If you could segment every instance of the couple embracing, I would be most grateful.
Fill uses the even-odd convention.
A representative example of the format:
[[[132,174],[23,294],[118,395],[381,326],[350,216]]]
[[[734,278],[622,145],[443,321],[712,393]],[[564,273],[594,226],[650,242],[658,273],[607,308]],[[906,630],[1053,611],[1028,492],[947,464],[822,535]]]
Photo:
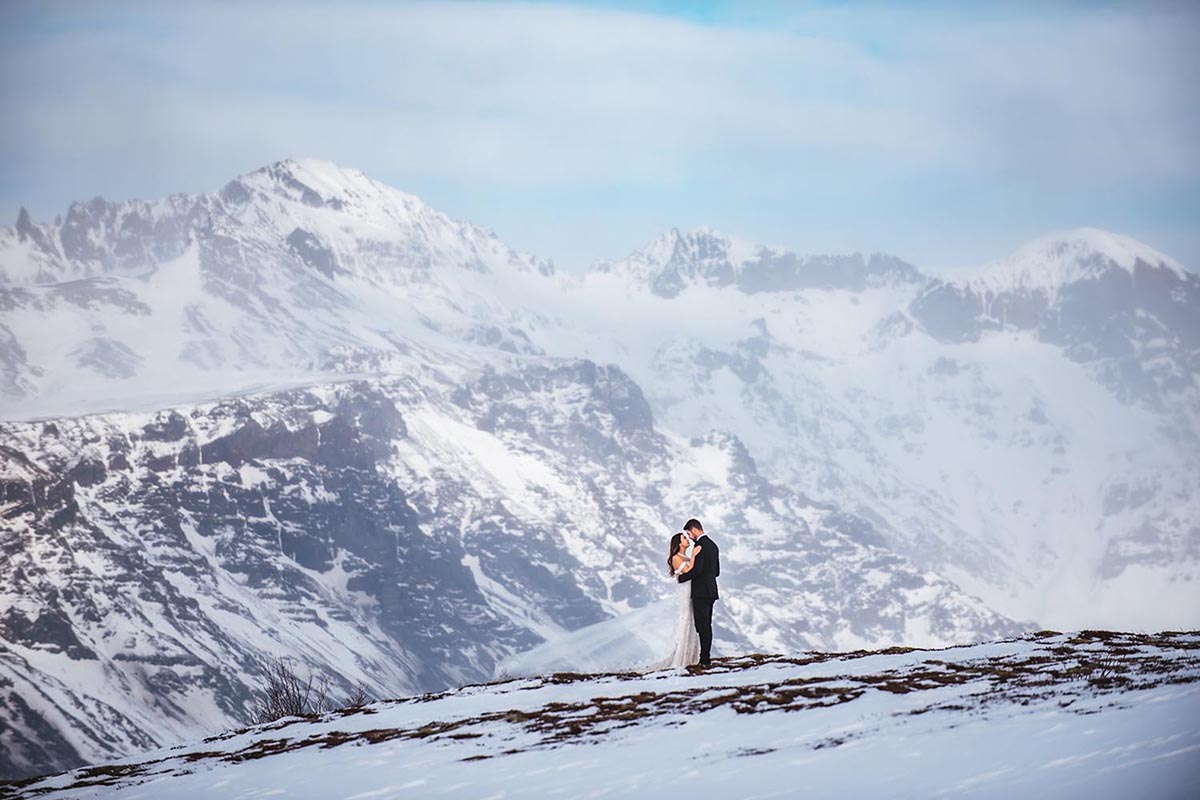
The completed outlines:
[[[708,667],[711,658],[713,606],[719,596],[716,578],[720,575],[719,547],[704,531],[700,521],[690,518],[685,524],[683,532],[674,534],[670,541],[668,564],[672,575],[678,582],[678,594],[675,606],[675,622],[672,636],[673,646],[665,661],[655,666],[659,668],[686,666],[697,663]]]

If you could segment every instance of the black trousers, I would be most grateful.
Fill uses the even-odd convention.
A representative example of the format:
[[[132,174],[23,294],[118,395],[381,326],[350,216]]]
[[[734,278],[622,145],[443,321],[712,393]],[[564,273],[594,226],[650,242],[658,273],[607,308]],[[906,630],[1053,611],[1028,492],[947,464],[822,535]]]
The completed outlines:
[[[711,648],[713,636],[712,623],[713,607],[717,598],[693,597],[692,601],[695,627],[700,641],[700,664],[708,664],[711,656]]]

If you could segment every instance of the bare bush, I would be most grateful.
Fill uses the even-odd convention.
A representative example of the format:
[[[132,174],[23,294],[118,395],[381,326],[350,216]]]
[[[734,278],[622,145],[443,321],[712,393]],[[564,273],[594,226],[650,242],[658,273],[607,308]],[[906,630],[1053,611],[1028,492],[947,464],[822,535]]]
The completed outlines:
[[[323,678],[317,682],[311,673],[305,678],[301,678],[289,662],[281,657],[271,664],[266,674],[266,685],[255,706],[254,719],[256,723],[264,723],[290,716],[301,716],[318,715],[327,710],[328,680]]]
[[[347,700],[344,707],[350,709],[358,709],[367,705],[370,701],[367,691],[364,685],[358,684]]]

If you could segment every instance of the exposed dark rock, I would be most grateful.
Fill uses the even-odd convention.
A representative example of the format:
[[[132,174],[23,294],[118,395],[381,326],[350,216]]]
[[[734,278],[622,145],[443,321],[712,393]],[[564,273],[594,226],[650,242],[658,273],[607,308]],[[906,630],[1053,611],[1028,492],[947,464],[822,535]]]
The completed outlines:
[[[102,482],[106,479],[107,472],[103,463],[94,459],[82,459],[67,474],[68,479],[78,485],[88,487]]]
[[[338,271],[338,267],[336,254],[319,240],[316,236],[300,228],[296,228],[288,236],[286,241],[299,258],[307,265],[329,278],[333,278]]]
[[[170,411],[161,415],[158,419],[142,428],[141,437],[148,441],[173,442],[181,440],[188,433],[189,427],[186,419],[176,411]]]
[[[79,640],[70,621],[56,610],[44,610],[32,621],[15,608],[11,608],[0,617],[0,635],[6,642],[63,653],[75,660],[96,659],[96,654]]]

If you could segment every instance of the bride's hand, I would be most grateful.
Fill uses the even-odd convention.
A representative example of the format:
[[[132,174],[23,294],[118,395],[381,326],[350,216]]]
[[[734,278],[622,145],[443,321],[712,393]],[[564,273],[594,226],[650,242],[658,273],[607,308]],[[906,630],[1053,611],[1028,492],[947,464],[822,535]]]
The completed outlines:
[[[693,548],[690,558],[694,561],[694,560],[701,550],[702,546],[697,544]]]

